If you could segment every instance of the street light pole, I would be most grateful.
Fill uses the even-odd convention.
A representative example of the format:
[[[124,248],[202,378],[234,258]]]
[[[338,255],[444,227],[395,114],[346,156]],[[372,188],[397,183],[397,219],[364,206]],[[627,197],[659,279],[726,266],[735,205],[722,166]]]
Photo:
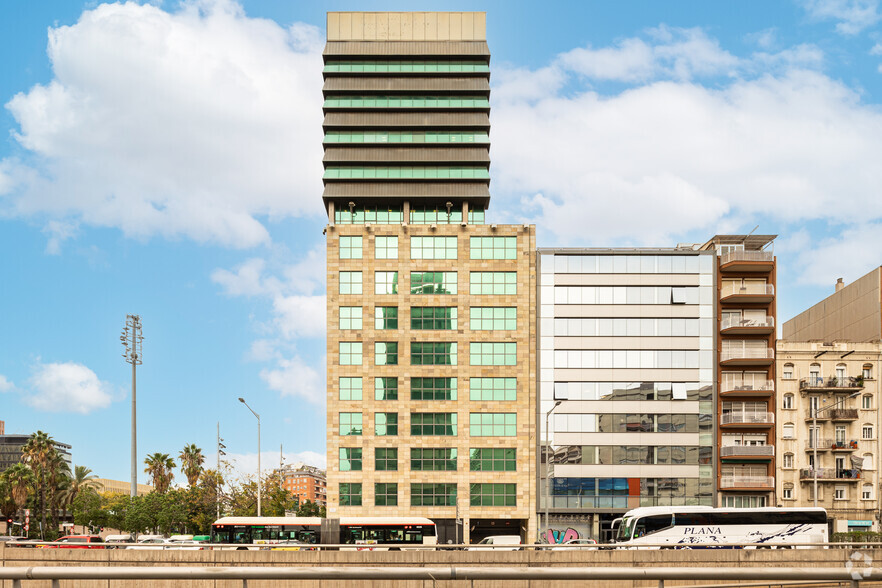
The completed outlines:
[[[545,457],[546,461],[545,508],[545,521],[546,533],[549,526],[549,504],[551,495],[550,464],[551,461],[549,453],[550,446],[549,443],[549,418],[551,414],[562,402],[562,400],[557,400],[550,410],[547,411],[545,419]]]
[[[860,390],[826,407],[815,409],[812,408],[812,430],[810,437],[813,443],[813,506],[818,507],[818,462],[817,447],[819,440],[817,425],[817,414],[835,407],[850,399],[854,398],[860,394]]]
[[[123,356],[128,364],[132,364],[132,385],[131,422],[131,485],[130,494],[132,498],[137,497],[137,472],[138,468],[137,459],[136,395],[136,367],[142,364],[142,344],[143,338],[141,328],[140,315],[127,315],[124,329],[119,338],[125,349]]]
[[[243,397],[239,397],[238,400],[245,405],[252,414],[256,417],[257,421],[258,445],[258,468],[257,483],[258,487],[257,510],[257,516],[261,517],[261,496],[262,492],[261,481],[260,435],[260,417],[246,402]]]

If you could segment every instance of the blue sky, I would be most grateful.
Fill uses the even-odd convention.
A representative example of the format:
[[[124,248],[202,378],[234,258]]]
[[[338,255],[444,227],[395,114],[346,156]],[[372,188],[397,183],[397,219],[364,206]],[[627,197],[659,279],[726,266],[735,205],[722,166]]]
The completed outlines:
[[[0,9],[0,246],[0,416],[9,432],[44,431],[73,446],[74,461],[107,478],[128,479],[130,375],[118,338],[128,312],[143,316],[145,362],[139,372],[139,453],[178,453],[185,444],[197,443],[213,461],[216,423],[241,471],[253,470],[256,457],[255,419],[235,399],[243,395],[262,418],[263,465],[277,463],[281,445],[287,460],[324,464],[324,264],[321,199],[321,51],[327,10],[486,10],[492,60],[492,220],[536,223],[539,246],[659,246],[702,241],[718,232],[778,233],[779,319],[786,319],[830,293],[837,276],[851,281],[879,264],[882,247],[882,108],[882,11],[877,0],[808,0],[759,3],[662,2],[559,2],[546,9],[529,2],[346,2],[308,3],[212,0],[152,4],[9,0]]]

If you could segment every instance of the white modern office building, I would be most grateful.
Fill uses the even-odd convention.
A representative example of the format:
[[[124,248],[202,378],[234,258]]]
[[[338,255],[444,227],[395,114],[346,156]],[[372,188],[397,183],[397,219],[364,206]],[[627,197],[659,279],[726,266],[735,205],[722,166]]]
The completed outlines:
[[[539,325],[538,482],[540,537],[551,540],[563,531],[605,540],[611,521],[629,509],[644,505],[714,505],[716,338],[716,252],[691,245],[665,249],[539,249]]]

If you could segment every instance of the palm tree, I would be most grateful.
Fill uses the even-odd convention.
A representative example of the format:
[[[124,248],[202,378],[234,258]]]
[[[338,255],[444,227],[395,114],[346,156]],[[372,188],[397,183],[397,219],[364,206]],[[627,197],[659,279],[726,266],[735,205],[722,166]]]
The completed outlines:
[[[30,466],[37,476],[40,504],[42,529],[46,529],[46,469],[53,452],[56,452],[54,440],[47,434],[39,430],[32,435],[22,449],[22,461]]]
[[[188,480],[188,484],[191,488],[196,486],[203,469],[202,466],[205,460],[201,449],[194,444],[190,444],[185,446],[179,455],[182,471]]]
[[[8,486],[15,508],[16,513],[25,506],[31,488],[35,486],[36,480],[33,472],[29,467],[22,463],[17,463],[8,468],[2,475]]]
[[[50,528],[54,530],[58,529],[58,517],[59,509],[63,504],[65,496],[70,486],[70,480],[71,474],[70,467],[57,449],[53,447],[53,449],[47,461],[47,488],[49,495],[48,501],[51,520]]]
[[[68,503],[72,504],[78,494],[82,492],[97,491],[96,476],[92,474],[92,470],[86,467],[87,466],[75,466],[70,485]]]
[[[149,474],[152,478],[154,490],[161,494],[165,493],[168,489],[174,477],[175,462],[169,455],[157,452],[144,459],[147,466],[144,471]]]

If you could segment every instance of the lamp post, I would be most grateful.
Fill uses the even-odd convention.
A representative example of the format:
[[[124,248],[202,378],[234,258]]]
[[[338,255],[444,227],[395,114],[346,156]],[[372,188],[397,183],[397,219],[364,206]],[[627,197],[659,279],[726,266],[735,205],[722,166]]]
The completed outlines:
[[[818,413],[831,409],[850,399],[854,398],[860,394],[860,390],[826,407],[816,409],[812,409],[812,430],[810,436],[812,442],[813,454],[813,506],[818,507],[818,465],[817,446],[819,441],[818,436],[817,422],[816,420]]]
[[[260,417],[246,402],[243,397],[239,397],[238,400],[245,405],[252,414],[256,417],[257,421],[258,443],[258,468],[257,483],[258,487],[257,508],[257,516],[261,517],[261,496],[262,492],[261,487],[261,474],[260,451]]]
[[[551,493],[550,468],[551,460],[549,453],[550,446],[549,443],[549,418],[551,414],[562,402],[562,400],[557,400],[551,408],[546,412],[545,423],[545,447],[546,469],[546,475],[545,510],[545,525],[547,530],[549,523],[549,504]]]
[[[132,364],[132,377],[131,430],[131,479],[130,496],[133,498],[137,496],[137,439],[136,416],[136,367],[142,364],[142,357],[143,353],[142,344],[143,340],[141,320],[139,315],[127,315],[125,327],[120,336],[120,341],[124,346],[125,350],[123,356],[128,363]]]

